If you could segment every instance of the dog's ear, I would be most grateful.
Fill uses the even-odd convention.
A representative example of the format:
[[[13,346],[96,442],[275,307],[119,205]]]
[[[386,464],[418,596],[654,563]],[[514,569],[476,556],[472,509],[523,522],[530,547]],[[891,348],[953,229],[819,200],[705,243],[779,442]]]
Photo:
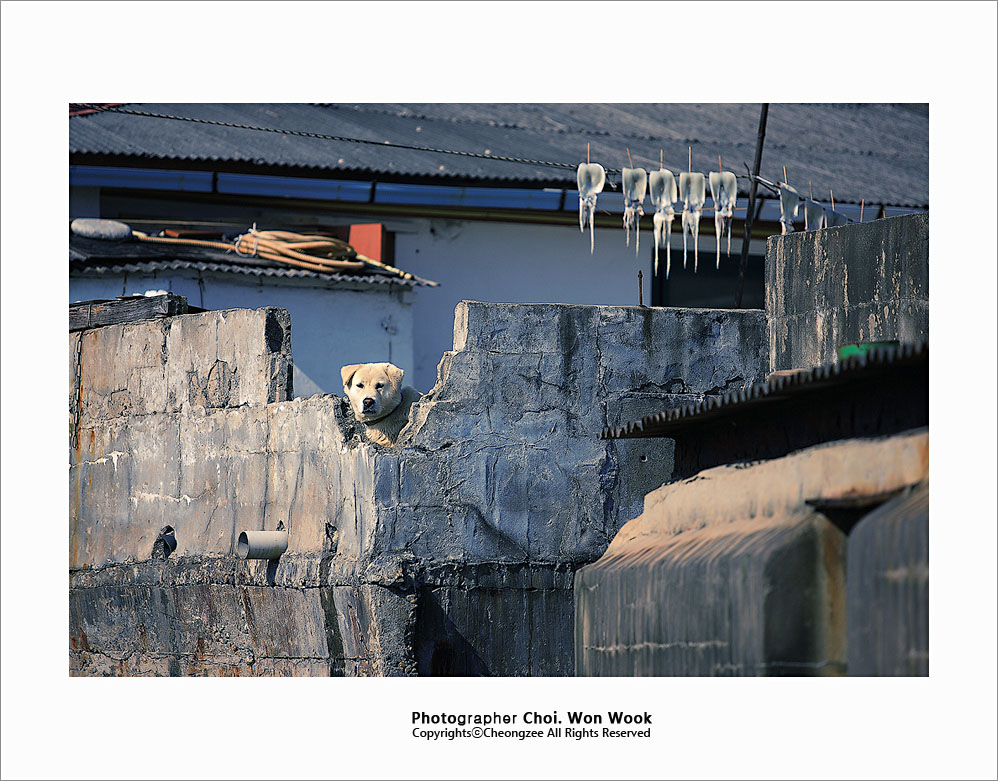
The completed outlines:
[[[364,364],[355,364],[353,365],[348,365],[341,368],[341,377],[344,385],[344,389],[347,389],[353,376]]]
[[[385,372],[390,381],[396,389],[401,388],[404,371],[398,367],[390,363],[385,363],[383,366]]]

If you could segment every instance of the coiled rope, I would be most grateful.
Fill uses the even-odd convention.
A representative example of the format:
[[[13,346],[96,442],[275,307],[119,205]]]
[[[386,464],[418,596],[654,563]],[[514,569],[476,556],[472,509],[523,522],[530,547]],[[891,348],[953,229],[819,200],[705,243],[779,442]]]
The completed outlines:
[[[359,272],[370,269],[393,276],[433,286],[438,284],[358,253],[347,243],[334,237],[314,234],[303,234],[287,231],[259,231],[254,225],[248,232],[240,235],[231,243],[209,240],[154,236],[136,230],[132,230],[133,237],[139,241],[210,248],[236,253],[239,257],[255,257],[320,273]]]

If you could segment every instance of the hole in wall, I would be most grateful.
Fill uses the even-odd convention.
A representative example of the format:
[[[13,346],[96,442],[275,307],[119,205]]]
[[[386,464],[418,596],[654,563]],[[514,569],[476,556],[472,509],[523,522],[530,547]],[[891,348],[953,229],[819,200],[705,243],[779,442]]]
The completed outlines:
[[[154,542],[152,551],[151,558],[155,560],[165,560],[177,549],[177,542],[174,530],[172,526],[168,525],[162,528]]]

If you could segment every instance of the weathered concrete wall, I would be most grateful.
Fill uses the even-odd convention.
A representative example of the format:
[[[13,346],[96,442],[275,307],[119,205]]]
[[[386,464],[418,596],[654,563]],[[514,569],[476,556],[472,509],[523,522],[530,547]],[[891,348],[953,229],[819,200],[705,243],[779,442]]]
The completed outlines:
[[[837,347],[843,344],[866,341],[899,340],[906,343],[928,339],[929,315],[928,212],[827,229],[771,237],[768,242],[766,261],[766,305],[771,371],[812,367],[835,361]]]
[[[845,531],[812,507],[813,501],[837,497],[878,495],[926,480],[928,472],[928,433],[923,430],[885,439],[852,440],[815,447],[786,457],[756,464],[719,467],[662,487],[647,496],[643,514],[623,527],[600,560],[576,572],[576,662],[579,675],[835,675],[847,672],[846,565]]]
[[[601,442],[599,431],[673,403],[685,403],[759,380],[766,364],[762,312],[463,303],[457,309],[454,350],[444,355],[436,387],[415,407],[399,448],[385,449],[360,441],[345,403],[334,395],[289,400],[290,330],[279,310],[211,313],[86,332],[71,348],[71,502],[70,535],[72,669],[76,672],[295,674],[572,674],[573,569],[599,556],[624,520],[634,516],[645,494],[668,479],[672,467],[670,441]],[[233,559],[235,538],[242,529],[273,529],[280,521],[290,530],[289,552],[269,567]],[[151,560],[153,544],[165,524],[174,527],[178,547],[166,562]],[[156,392],[134,394],[135,379],[145,377]]]
[[[673,464],[671,440],[599,441],[599,431],[662,409],[664,404],[683,404],[760,380],[765,362],[761,312],[542,305],[504,305],[462,301],[455,313],[454,350],[444,354],[435,388],[413,409],[411,424],[400,439],[400,488],[393,527],[399,541],[423,561],[447,560],[505,562],[516,574],[529,561],[545,584],[539,592],[530,586],[522,606],[486,589],[440,585],[424,593],[440,617],[466,644],[454,646],[458,669],[486,669],[493,674],[572,674],[571,577],[558,576],[557,567],[587,563],[600,555],[623,522],[638,512],[645,494],[668,479]],[[528,638],[514,638],[507,627],[482,617],[502,615],[512,609],[509,619],[525,615]]]
[[[290,401],[291,323],[285,310],[270,309],[215,312],[101,328],[70,336],[70,610],[71,672],[82,674],[401,674],[413,671],[408,637],[415,605],[394,586],[395,573],[356,567],[376,527],[372,452],[358,447],[338,398],[329,395]],[[276,566],[234,559],[235,540],[240,530],[273,529],[282,520],[290,530],[290,552]],[[153,544],[165,525],[173,526],[178,547],[167,561],[152,560]],[[335,556],[341,541],[349,554]]]
[[[439,288],[414,290],[396,285],[351,285],[343,282],[326,284],[313,280],[276,277],[267,277],[264,285],[259,277],[239,274],[202,272],[180,269],[139,274],[105,273],[91,276],[72,271],[69,286],[70,301],[112,299],[123,292],[140,294],[149,289],[165,289],[188,298],[190,304],[212,310],[275,307],[287,310],[295,323],[294,388],[296,397],[307,397],[319,392],[338,393],[342,387],[339,367],[362,361],[390,361],[405,371],[407,384],[414,383],[413,336],[413,298],[428,297],[431,305],[441,305],[435,297]],[[432,380],[419,387],[429,389]]]
[[[660,410],[666,405],[680,405],[744,386],[761,378],[765,360],[761,311],[666,309],[548,305],[506,305],[462,301],[456,310],[454,350],[443,355],[435,388],[414,408],[411,424],[399,442],[413,449],[404,456],[400,507],[442,505],[451,515],[459,508],[473,508],[465,531],[433,542],[426,555],[441,556],[449,545],[474,557],[584,561],[600,554],[621,524],[639,511],[646,492],[661,485],[671,474],[671,441],[599,441],[600,431]],[[499,537],[476,522],[479,515],[493,518]],[[431,498],[438,485],[452,486],[440,500]]]
[[[847,610],[850,675],[869,676],[924,676],[929,674],[929,499],[926,485],[886,503],[862,519],[850,533],[848,544]]]

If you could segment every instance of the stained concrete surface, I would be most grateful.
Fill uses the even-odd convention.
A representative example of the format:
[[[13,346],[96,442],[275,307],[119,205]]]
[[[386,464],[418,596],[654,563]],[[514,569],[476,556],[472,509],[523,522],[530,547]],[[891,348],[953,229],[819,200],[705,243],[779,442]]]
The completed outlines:
[[[848,343],[893,340],[909,343],[927,340],[929,324],[928,212],[814,231],[798,232],[769,238],[766,259],[766,307],[770,371],[812,367],[836,361],[837,347]]]
[[[883,495],[928,479],[928,432],[923,429],[896,436],[829,443],[769,461],[712,468],[649,493],[643,514],[623,527],[600,560],[577,571],[575,589],[576,666],[578,675],[841,675],[849,671],[856,626],[870,626],[875,634],[895,637],[898,623],[913,616],[896,606],[868,602],[863,614],[856,605],[868,601],[871,585],[850,586],[847,621],[847,546],[851,579],[856,546],[868,551],[867,535],[853,536],[811,505],[816,498]],[[876,575],[910,553],[885,554],[893,535],[888,524],[875,522],[870,532],[884,541],[856,565]],[[913,552],[911,566],[917,570],[918,552]]]
[[[330,394],[291,400],[291,325],[282,309],[212,312],[83,332],[70,343],[70,668],[76,674],[415,674],[568,675],[572,673],[572,589],[574,568],[598,557],[619,528],[671,471],[670,443],[599,441],[602,428],[673,403],[684,403],[760,380],[766,363],[762,312],[463,303],[457,309],[454,348],[441,360],[437,385],[416,407],[396,449],[364,443],[344,401]],[[274,566],[234,559],[238,531],[275,528],[279,521],[290,531],[289,552]],[[153,545],[165,524],[174,528],[178,548],[165,560],[152,560]]]

